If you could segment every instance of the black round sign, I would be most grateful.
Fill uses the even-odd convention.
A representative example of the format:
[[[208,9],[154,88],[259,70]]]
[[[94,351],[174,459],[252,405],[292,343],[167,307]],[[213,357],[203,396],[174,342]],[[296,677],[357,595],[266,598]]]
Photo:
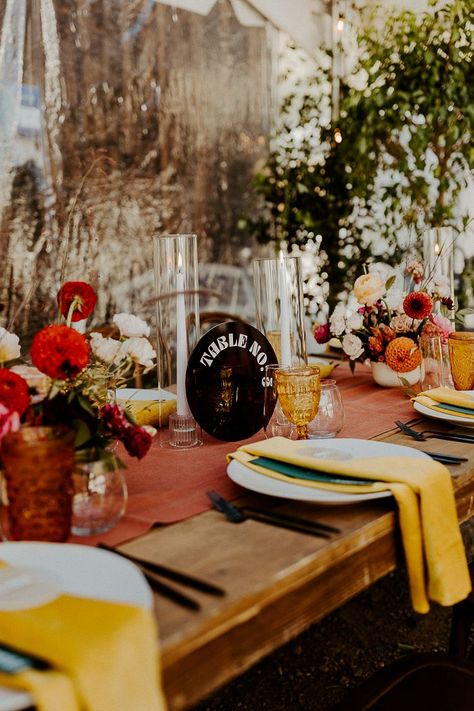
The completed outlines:
[[[205,432],[221,440],[234,441],[247,438],[256,433],[264,424],[263,410],[265,366],[277,362],[275,352],[266,337],[250,324],[239,322],[225,322],[207,331],[199,341],[189,359],[186,376],[186,393],[189,406],[195,419]]]

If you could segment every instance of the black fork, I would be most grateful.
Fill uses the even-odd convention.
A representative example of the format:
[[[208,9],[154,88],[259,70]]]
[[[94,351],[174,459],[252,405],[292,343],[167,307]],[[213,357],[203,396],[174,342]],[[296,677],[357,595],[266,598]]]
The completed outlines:
[[[474,436],[470,435],[456,434],[451,434],[429,430],[424,430],[420,432],[397,420],[395,423],[400,430],[405,434],[411,437],[417,441],[426,441],[427,439],[434,438],[459,442],[474,444]]]

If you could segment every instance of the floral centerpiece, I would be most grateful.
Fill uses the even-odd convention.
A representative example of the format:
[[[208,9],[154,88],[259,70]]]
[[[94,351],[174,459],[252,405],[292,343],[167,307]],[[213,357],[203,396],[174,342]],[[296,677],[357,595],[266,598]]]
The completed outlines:
[[[406,294],[395,286],[396,279],[388,265],[380,264],[371,265],[369,272],[359,277],[355,282],[347,304],[338,303],[326,324],[317,326],[313,332],[317,343],[327,343],[333,336],[339,339],[343,351],[354,371],[356,361],[362,362],[368,359],[374,363],[384,363],[401,377],[417,368],[422,360],[418,342],[423,335],[439,335],[445,343],[453,327],[446,314],[454,308],[446,279],[442,276],[425,275],[423,265],[417,261],[407,265],[406,274],[411,282]]]
[[[145,371],[152,367],[156,354],[148,340],[149,326],[142,320],[131,314],[116,314],[113,320],[119,334],[118,338],[105,337],[100,331],[83,335],[73,328],[73,323],[87,318],[93,311],[96,301],[95,292],[88,283],[79,282],[66,282],[57,293],[59,311],[65,322],[46,326],[35,334],[30,351],[31,365],[20,362],[21,349],[18,336],[0,327],[0,438],[22,426],[49,425],[66,425],[74,430],[76,457],[79,461],[87,456],[105,460],[113,467],[118,465],[110,445],[119,439],[129,454],[138,458],[144,457],[152,443],[152,428],[141,427],[134,423],[126,412],[113,402],[115,388],[125,383],[138,369]]]

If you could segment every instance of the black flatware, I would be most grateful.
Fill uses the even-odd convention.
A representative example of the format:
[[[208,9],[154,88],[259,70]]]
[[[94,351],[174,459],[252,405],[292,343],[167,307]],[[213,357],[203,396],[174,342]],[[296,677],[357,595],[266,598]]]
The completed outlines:
[[[459,465],[463,462],[469,461],[468,457],[459,457],[454,455],[450,455],[442,453],[438,453],[424,450],[420,450],[422,451],[433,459],[439,462],[450,465]]]
[[[405,434],[411,437],[417,441],[425,441],[428,439],[434,438],[458,442],[469,443],[474,444],[474,435],[449,433],[440,432],[432,430],[428,430],[418,431],[410,427],[404,423],[396,419],[395,423],[400,430]]]
[[[316,522],[310,519],[290,515],[248,506],[238,507],[227,500],[215,491],[207,491],[207,495],[217,510],[225,514],[228,520],[234,523],[240,523],[248,519],[255,520],[267,524],[325,538],[330,538],[330,533],[340,533],[340,529],[320,522]]]
[[[124,558],[137,565],[149,583],[151,588],[156,592],[181,605],[189,609],[196,610],[200,609],[199,603],[175,588],[160,580],[160,576],[175,582],[194,589],[201,592],[216,596],[224,596],[225,592],[222,588],[201,579],[195,577],[153,562],[142,559],[114,548],[104,543],[98,543],[97,547],[116,554]]]

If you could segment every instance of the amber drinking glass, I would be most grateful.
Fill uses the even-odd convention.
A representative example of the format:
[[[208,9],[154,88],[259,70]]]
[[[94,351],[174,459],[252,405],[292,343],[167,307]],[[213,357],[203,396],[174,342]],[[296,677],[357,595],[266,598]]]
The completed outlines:
[[[448,341],[449,357],[451,370],[454,386],[456,390],[470,390],[474,389],[474,332],[454,332],[449,335]]]
[[[308,439],[308,425],[316,416],[318,409],[320,397],[320,376],[319,369],[314,366],[303,366],[299,367],[292,367],[280,368],[275,371],[276,388],[281,409],[288,420],[296,426],[297,432],[297,439]]]
[[[69,537],[71,522],[71,479],[74,466],[74,433],[66,427],[25,427],[17,432],[8,434],[2,441],[2,456],[4,468],[4,486],[2,512],[2,535],[4,539],[12,540],[64,541]]]

